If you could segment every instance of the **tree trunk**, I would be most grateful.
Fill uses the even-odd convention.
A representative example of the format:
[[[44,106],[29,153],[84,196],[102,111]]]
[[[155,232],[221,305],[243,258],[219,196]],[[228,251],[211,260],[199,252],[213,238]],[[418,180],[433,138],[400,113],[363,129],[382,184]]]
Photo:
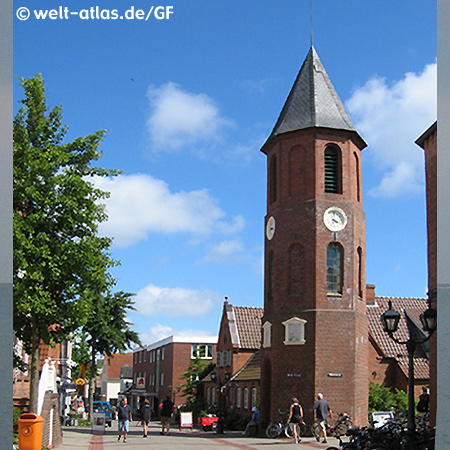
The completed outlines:
[[[40,334],[38,326],[38,319],[35,315],[32,318],[31,343],[30,368],[30,384],[29,395],[30,399],[29,408],[30,412],[37,414],[38,398],[39,376],[40,350]]]
[[[93,409],[94,393],[95,385],[96,367],[95,350],[93,346],[92,345],[91,352],[92,350],[91,361],[91,372],[89,384],[89,420],[93,421]]]

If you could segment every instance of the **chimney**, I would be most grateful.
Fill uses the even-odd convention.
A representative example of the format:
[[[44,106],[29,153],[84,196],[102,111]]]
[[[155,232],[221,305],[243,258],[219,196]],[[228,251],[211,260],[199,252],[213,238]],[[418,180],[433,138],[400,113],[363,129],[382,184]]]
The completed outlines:
[[[376,305],[375,298],[375,285],[367,284],[366,287],[366,302],[367,306],[374,306]]]

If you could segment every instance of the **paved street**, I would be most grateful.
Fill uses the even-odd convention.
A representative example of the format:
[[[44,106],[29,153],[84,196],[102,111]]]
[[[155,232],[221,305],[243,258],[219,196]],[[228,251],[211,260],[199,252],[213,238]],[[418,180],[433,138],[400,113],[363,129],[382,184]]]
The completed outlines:
[[[112,428],[107,428],[103,436],[93,435],[90,429],[71,427],[64,427],[63,436],[63,444],[57,450],[104,450],[108,449],[114,450],[127,448],[129,450],[142,450],[146,448],[170,450],[178,450],[190,448],[198,450],[207,449],[226,449],[259,450],[282,449],[285,445],[300,449],[324,449],[339,442],[335,439],[329,439],[328,444],[317,443],[314,438],[303,438],[301,443],[297,445],[287,439],[275,439],[244,437],[238,432],[227,432],[221,436],[214,433],[195,430],[191,432],[184,430],[180,432],[176,429],[171,430],[171,436],[160,436],[159,423],[154,422],[150,425],[148,438],[143,439],[142,427],[133,422],[126,444],[117,441],[117,421]]]

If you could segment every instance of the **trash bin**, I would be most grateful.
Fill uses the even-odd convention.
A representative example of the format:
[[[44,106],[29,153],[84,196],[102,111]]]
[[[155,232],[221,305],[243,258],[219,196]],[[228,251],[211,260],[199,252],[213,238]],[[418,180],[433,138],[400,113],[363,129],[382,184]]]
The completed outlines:
[[[24,413],[19,417],[18,422],[19,450],[41,450],[42,446],[42,442],[43,426],[44,419],[40,416],[36,414],[30,413]]]

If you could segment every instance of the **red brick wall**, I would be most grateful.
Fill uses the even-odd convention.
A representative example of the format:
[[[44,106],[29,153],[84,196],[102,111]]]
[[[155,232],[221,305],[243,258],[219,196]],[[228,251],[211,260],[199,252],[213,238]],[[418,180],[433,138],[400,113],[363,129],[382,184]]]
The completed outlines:
[[[266,270],[265,275],[265,314],[262,322],[272,322],[272,346],[263,349],[262,396],[268,395],[266,390],[270,388],[270,400],[263,398],[261,404],[262,421],[272,420],[278,417],[278,409],[286,410],[291,396],[296,395],[304,407],[307,421],[312,422],[310,410],[318,392],[322,392],[336,412],[349,412],[356,424],[364,425],[367,420],[368,323],[365,313],[365,292],[362,298],[358,298],[358,277],[357,248],[362,247],[362,271],[361,284],[365,287],[365,220],[361,201],[357,201],[357,179],[361,180],[360,168],[357,177],[354,153],[361,160],[360,151],[351,139],[351,134],[343,131],[310,129],[279,136],[264,148],[269,160],[276,154],[278,189],[276,202],[268,203],[267,218],[273,215],[276,221],[275,237],[265,245]],[[341,296],[327,295],[326,266],[327,247],[335,238],[323,224],[323,213],[331,205],[341,207],[348,216],[347,227],[335,236],[344,249],[344,288]],[[332,143],[338,145],[342,152],[342,194],[325,193],[323,155],[326,145]],[[293,244],[300,244],[304,250],[304,286],[292,295],[290,287],[289,251]],[[293,317],[298,317],[307,321],[305,328],[306,345],[283,345],[285,330],[282,322]],[[274,256],[273,300],[269,299],[268,259],[272,251]],[[328,374],[342,374],[335,378]],[[270,367],[270,380],[267,379]]]

